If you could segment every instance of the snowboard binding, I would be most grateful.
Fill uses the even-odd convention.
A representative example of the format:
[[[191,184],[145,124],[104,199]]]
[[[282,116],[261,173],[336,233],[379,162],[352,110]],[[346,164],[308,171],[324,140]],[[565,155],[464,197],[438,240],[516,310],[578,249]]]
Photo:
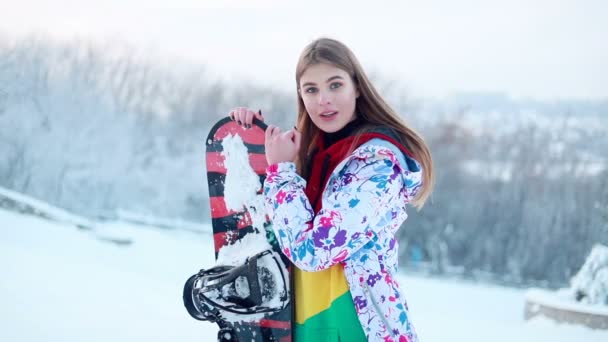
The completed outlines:
[[[278,256],[270,250],[266,250],[246,259],[242,265],[236,266],[219,265],[209,269],[203,269],[188,279],[184,287],[183,298],[185,307],[190,315],[197,320],[208,321],[219,325],[218,341],[233,341],[236,335],[233,330],[232,324],[240,320],[245,321],[247,315],[270,313],[281,311],[289,304],[290,297],[286,275],[287,271],[282,267],[282,263]]]

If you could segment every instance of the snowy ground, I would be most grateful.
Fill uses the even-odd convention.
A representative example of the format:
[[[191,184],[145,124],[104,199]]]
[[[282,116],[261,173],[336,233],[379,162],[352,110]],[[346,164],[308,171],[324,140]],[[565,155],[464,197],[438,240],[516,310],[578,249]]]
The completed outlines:
[[[174,231],[117,223],[98,226],[93,230],[80,230],[65,223],[56,223],[0,209],[0,341],[215,341],[216,327],[190,318],[183,307],[181,295],[184,281],[194,272],[213,263],[212,240],[210,235],[181,231]],[[528,341],[608,341],[608,331],[595,331],[580,326],[558,325],[542,318],[527,322],[523,321],[524,291],[520,290],[455,281],[429,279],[402,275],[401,282],[410,306],[412,316],[422,342],[463,341],[493,341],[497,342]],[[107,237],[124,241],[132,240],[132,244],[117,244],[108,242]]]

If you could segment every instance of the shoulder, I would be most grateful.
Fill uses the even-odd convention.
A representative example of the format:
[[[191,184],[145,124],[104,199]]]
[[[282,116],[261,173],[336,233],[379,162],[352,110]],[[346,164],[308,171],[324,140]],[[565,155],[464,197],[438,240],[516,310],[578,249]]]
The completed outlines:
[[[374,138],[363,144],[356,149],[347,160],[342,170],[347,170],[359,166],[374,166],[367,172],[370,178],[378,179],[384,177],[391,180],[390,184],[401,184],[401,188],[405,190],[404,195],[411,199],[415,196],[422,185],[422,170],[420,165],[416,160],[405,154],[396,146],[387,140],[379,138]],[[397,183],[393,182],[394,179],[399,179]]]
[[[335,167],[333,174],[339,177],[349,174],[364,172],[364,174],[371,176],[382,174],[392,174],[395,178],[399,173],[405,179],[421,178],[422,171],[419,163],[402,152],[399,148],[389,141],[379,138],[374,138],[364,143],[358,147]]]
[[[380,138],[373,138],[360,146],[352,153],[355,155],[364,155],[370,158],[387,158],[400,167],[404,171],[412,172],[416,173],[421,171],[420,165],[417,161],[406,154],[397,146],[388,140]]]

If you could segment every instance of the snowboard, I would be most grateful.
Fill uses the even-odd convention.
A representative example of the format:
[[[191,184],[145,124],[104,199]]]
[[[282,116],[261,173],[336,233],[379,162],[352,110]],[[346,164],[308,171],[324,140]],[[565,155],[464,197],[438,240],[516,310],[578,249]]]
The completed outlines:
[[[221,329],[217,340],[222,340],[222,331],[230,331],[233,336],[224,340],[235,341],[277,341],[286,342],[292,340],[292,322],[293,314],[291,296],[292,267],[289,261],[281,252],[271,227],[271,223],[267,215],[263,214],[263,231],[259,228],[260,213],[264,213],[263,203],[257,202],[257,207],[249,206],[240,210],[231,209],[226,202],[227,158],[224,152],[225,146],[224,142],[239,136],[247,152],[248,164],[257,176],[259,183],[258,196],[262,194],[267,165],[264,146],[266,124],[256,118],[250,128],[239,125],[228,117],[219,120],[211,129],[206,140],[206,163],[215,255],[216,261],[224,249],[229,249],[238,242],[250,238],[255,234],[268,242],[271,250],[256,256],[252,259],[248,259],[248,264],[241,267],[245,276],[219,277],[215,278],[235,282],[238,291],[239,281],[250,285],[245,295],[249,295],[250,289],[260,294],[276,289],[256,289],[252,286],[259,279],[262,287],[269,287],[278,282],[276,278],[269,283],[263,281],[263,274],[258,274],[267,268],[260,268],[262,256],[272,254],[275,258],[265,264],[276,262],[281,272],[277,279],[287,282],[286,291],[281,292],[283,303],[280,310],[264,310],[264,305],[256,306],[249,304],[255,315],[241,314],[222,315],[225,319],[218,323]],[[253,225],[255,215],[258,222]],[[218,314],[224,314],[221,307]]]

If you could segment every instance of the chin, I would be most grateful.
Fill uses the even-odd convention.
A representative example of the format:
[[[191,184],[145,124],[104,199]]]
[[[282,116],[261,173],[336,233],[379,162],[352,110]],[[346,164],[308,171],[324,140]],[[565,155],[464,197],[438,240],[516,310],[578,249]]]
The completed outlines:
[[[344,127],[345,127],[347,123],[322,123],[317,125],[318,128],[325,133],[333,133],[338,131]]]
[[[325,133],[333,133],[337,131],[337,129],[335,129],[324,127],[320,127],[320,130],[324,132]]]
[[[333,133],[338,131],[344,126],[336,127],[321,127],[323,126],[319,127],[321,131],[323,131],[325,133]]]

